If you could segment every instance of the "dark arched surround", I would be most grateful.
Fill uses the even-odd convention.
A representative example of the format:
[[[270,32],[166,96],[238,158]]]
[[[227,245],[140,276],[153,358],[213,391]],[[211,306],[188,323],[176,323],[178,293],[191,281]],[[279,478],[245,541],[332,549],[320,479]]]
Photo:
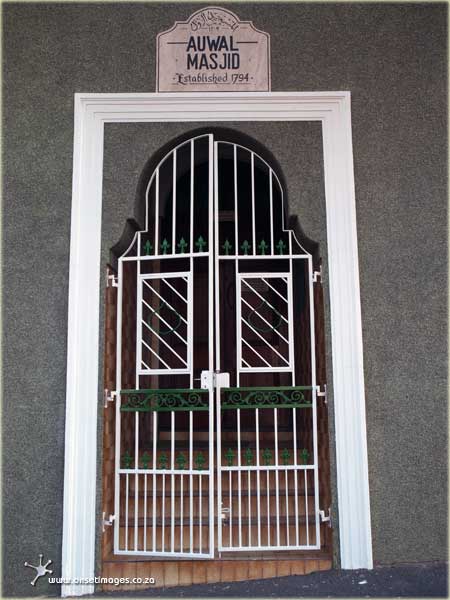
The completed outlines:
[[[146,193],[149,182],[155,170],[162,160],[175,148],[181,144],[193,138],[208,134],[212,134],[217,141],[228,142],[240,145],[258,155],[269,164],[278,179],[283,190],[285,221],[288,229],[294,231],[296,237],[305,250],[312,255],[315,268],[319,268],[320,262],[319,243],[308,237],[302,228],[297,215],[290,215],[288,210],[289,204],[286,181],[283,171],[277,159],[269,149],[254,138],[235,129],[224,127],[214,127],[208,126],[194,129],[180,135],[166,143],[147,160],[139,178],[136,190],[135,201],[134,217],[127,220],[120,239],[110,250],[110,258],[111,266],[116,270],[118,257],[122,255],[129,246],[135,233],[145,228]]]

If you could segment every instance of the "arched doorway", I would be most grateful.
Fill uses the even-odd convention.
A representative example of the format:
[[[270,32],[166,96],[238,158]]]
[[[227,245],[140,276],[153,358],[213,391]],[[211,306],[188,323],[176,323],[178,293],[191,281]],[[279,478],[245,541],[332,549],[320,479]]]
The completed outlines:
[[[111,325],[116,318],[115,367],[106,372],[115,380],[105,387],[116,390],[114,440],[114,535],[109,534],[112,554],[195,559],[236,554],[249,556],[330,550],[330,533],[322,511],[329,507],[328,438],[324,392],[323,329],[319,266],[314,244],[288,227],[283,188],[277,169],[252,148],[207,132],[179,143],[161,158],[148,180],[145,191],[145,226],[135,226],[126,248],[122,242],[117,260],[117,314],[110,313]],[[106,494],[112,504],[111,489]]]

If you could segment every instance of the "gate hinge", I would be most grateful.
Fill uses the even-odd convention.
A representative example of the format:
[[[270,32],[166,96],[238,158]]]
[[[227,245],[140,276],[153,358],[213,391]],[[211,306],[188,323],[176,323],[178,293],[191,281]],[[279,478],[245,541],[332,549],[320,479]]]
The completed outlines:
[[[320,277],[320,282],[322,282],[322,265],[320,265],[319,271],[314,271],[312,277],[312,281],[315,283],[319,282],[318,281],[318,277]]]
[[[113,402],[116,398],[118,394],[116,391],[110,391],[107,389],[105,389],[104,392],[104,408],[107,408],[108,406],[108,402]]]
[[[102,514],[102,532],[104,533],[106,529],[104,528],[107,526],[112,526],[115,519],[115,515],[110,514],[108,519],[105,519],[106,514],[104,511]]]
[[[319,514],[320,516],[321,522],[328,522],[328,525],[331,529],[332,525],[331,514],[331,509],[330,506],[327,510],[328,514],[327,517],[324,510],[319,510]]]
[[[106,287],[118,287],[118,278],[116,275],[112,274],[108,274],[108,270],[107,272],[106,279]]]
[[[323,387],[324,388],[322,391],[321,387],[323,386],[317,386],[317,390],[316,393],[317,397],[323,397],[324,399],[324,403],[327,404],[327,386],[325,383]]]

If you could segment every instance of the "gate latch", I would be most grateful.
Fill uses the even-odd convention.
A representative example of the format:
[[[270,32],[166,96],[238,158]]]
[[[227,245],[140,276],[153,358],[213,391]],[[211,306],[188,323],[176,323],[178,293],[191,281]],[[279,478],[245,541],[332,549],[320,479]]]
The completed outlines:
[[[230,374],[226,373],[210,371],[202,371],[200,379],[201,385],[201,389],[210,389],[210,387],[229,387],[230,383]]]
[[[321,522],[328,522],[328,525],[331,529],[332,525],[331,516],[331,510],[329,507],[327,511],[328,513],[327,517],[325,511],[326,510],[319,510],[319,514],[320,516]]]
[[[105,519],[106,514],[104,511],[102,514],[102,530],[103,534],[105,531],[105,527],[108,526],[112,526],[115,519],[115,515],[112,515],[110,514],[108,519]]]

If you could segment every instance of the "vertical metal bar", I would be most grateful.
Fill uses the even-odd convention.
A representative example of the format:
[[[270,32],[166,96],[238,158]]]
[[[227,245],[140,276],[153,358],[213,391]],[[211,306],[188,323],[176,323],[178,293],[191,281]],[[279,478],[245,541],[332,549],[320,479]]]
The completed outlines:
[[[279,503],[279,485],[278,452],[278,419],[277,408],[274,408],[274,434],[275,442],[274,440],[275,460],[275,467],[276,465],[275,474],[276,500],[276,527],[277,541],[277,545],[280,546],[280,526]]]
[[[299,518],[298,495],[298,477],[297,454],[297,409],[294,407],[292,410],[293,434],[293,444],[294,466],[294,489],[295,521],[295,525],[296,545],[299,546]]]
[[[234,196],[235,218],[235,278],[236,300],[236,382],[236,386],[239,387],[240,383],[240,369],[242,364],[241,353],[241,344],[239,332],[241,324],[240,309],[240,281],[238,275],[239,240],[239,229],[238,224],[239,220],[238,201],[237,166],[237,146],[233,144],[234,151],[233,155],[234,167]],[[239,499],[239,507],[240,505],[240,497]],[[239,475],[239,482],[240,480],[240,473]]]
[[[144,518],[143,516],[144,521],[143,542],[143,551],[146,552],[147,550],[147,475],[145,472],[144,477]]]
[[[238,474],[238,533],[239,547],[242,547],[242,517],[241,494],[241,470],[239,467]],[[241,442],[240,419],[240,409],[237,409],[236,413],[237,423],[237,432],[238,454],[238,466],[241,467]]]
[[[235,143],[233,146],[233,164],[234,186],[235,233],[235,261],[234,259],[235,273],[236,305],[236,386],[239,387],[240,383],[241,351],[239,337],[238,333],[240,321],[240,316],[238,316],[238,304],[240,301],[238,287],[238,267],[239,245],[239,221],[238,198],[238,180],[237,147]],[[238,483],[238,546],[242,548],[242,517],[241,494],[241,472],[239,468],[237,473]],[[241,451],[240,428],[240,409],[237,409],[237,416],[238,467],[241,467]],[[232,522],[230,519],[230,530],[232,530]]]
[[[203,475],[199,474],[199,551],[201,554],[202,550],[202,476]]]
[[[253,255],[256,255],[256,233],[255,228],[256,230],[255,223],[255,192],[254,169],[254,154],[255,153],[251,152],[251,189],[252,211],[252,243]]]
[[[271,254],[273,255],[275,254],[274,241],[273,218],[273,173],[272,169],[269,169],[269,188],[270,210],[270,242]]]
[[[305,511],[306,533],[306,545],[310,546],[309,545],[309,528],[308,507],[308,490],[307,475],[308,471],[304,468],[304,483],[305,505]]]
[[[242,364],[242,327],[241,304],[241,290],[242,284],[240,275],[238,271],[238,260],[236,257],[235,264],[236,292],[236,363],[237,383],[237,387],[239,387],[240,371]]]
[[[161,520],[162,524],[161,531],[162,540],[161,551],[164,552],[165,548],[165,474],[163,470],[162,477],[162,501]]]
[[[215,366],[216,372],[219,372],[221,367],[220,342],[220,275],[219,252],[219,221],[218,217],[219,211],[218,160],[218,155],[219,147],[218,142],[214,142],[214,279],[215,333]],[[219,552],[222,547],[222,519],[220,518],[222,513],[222,492],[221,427],[221,396],[220,387],[216,385],[216,440],[217,472],[217,533],[218,539],[217,541]]]
[[[183,528],[184,530],[183,523],[183,503],[184,499],[183,490],[183,474],[180,474],[180,552],[183,552]]]
[[[248,500],[248,544],[249,548],[252,545],[251,540],[251,472],[248,468],[247,473],[247,485],[248,487],[247,492]]]
[[[289,526],[289,498],[288,477],[288,471],[289,470],[285,469],[285,491],[286,513],[286,543],[288,547],[290,545]]]
[[[232,547],[233,543],[232,538],[232,520],[233,516],[232,505],[232,471],[229,471],[229,547]]]
[[[309,278],[309,292],[310,314],[311,355],[312,414],[313,418],[313,445],[314,467],[314,488],[315,510],[315,528],[316,538],[315,545],[320,547],[320,534],[319,511],[319,490],[318,467],[317,432],[317,399],[316,376],[315,336],[314,294],[312,257],[308,256]]]
[[[268,469],[266,472],[267,500],[267,545],[270,546],[270,538],[271,540],[270,531],[270,472]]]
[[[115,487],[114,510],[116,517],[114,524],[114,551],[119,552],[120,511],[120,476],[121,438],[121,396],[120,392],[121,388],[122,352],[122,309],[123,287],[123,261],[119,258],[118,265],[118,285],[117,308],[116,333],[116,391],[118,392],[116,397],[115,434]]]
[[[188,362],[190,370],[190,389],[194,388],[193,379],[194,364],[193,347],[194,323],[193,300],[193,281],[194,277],[193,260],[194,243],[193,236],[193,219],[194,197],[194,140],[191,140],[190,145],[191,154],[190,159],[190,232],[189,236],[190,266],[190,273],[188,293],[188,297],[189,301],[188,306],[188,320],[190,331],[188,334],[188,340],[190,340],[190,346],[188,352]]]
[[[136,411],[135,416],[135,479],[134,508],[134,550],[137,550],[138,540],[138,513],[139,491],[138,471],[139,463],[139,413],[140,412]]]
[[[155,229],[154,233],[155,233],[154,245],[155,251],[155,255],[159,255],[159,168],[157,168],[155,176],[155,226],[154,224]]]
[[[172,254],[176,254],[176,210],[177,200],[176,196],[177,178],[177,149],[173,149],[173,174],[172,205],[172,210],[173,208],[172,217]]]
[[[190,143],[190,229],[189,246],[189,250],[191,254],[191,273],[192,271],[192,261],[193,263],[192,255],[195,249],[194,244],[194,181],[195,163],[194,159],[195,157],[195,153],[194,140],[192,139]]]
[[[175,411],[171,411],[171,552],[174,552],[175,516],[175,498],[174,494],[175,484],[175,478],[174,474],[175,464]]]
[[[292,375],[292,386],[296,385],[294,345],[294,333],[293,308],[294,304],[293,299],[293,271],[292,248],[292,230],[289,233],[289,252],[290,256],[289,263],[289,275],[287,281],[288,314],[288,328],[289,350],[289,363]]]
[[[190,472],[189,479],[189,510],[190,514],[189,517],[190,539],[190,553],[193,553],[193,477],[192,473],[193,467],[193,411],[189,411],[189,468]]]
[[[189,240],[190,262],[190,270],[192,282],[194,278],[194,264],[193,260],[194,244],[194,182],[195,160],[195,152],[194,139],[191,139],[190,144],[190,229]],[[193,477],[192,473],[193,467],[193,411],[189,411],[189,467],[190,471],[189,480],[189,535],[190,539],[189,548],[191,555],[194,551],[193,544],[194,535],[193,528]],[[187,320],[192,323],[192,360],[190,364],[190,389],[194,389],[194,363],[193,346],[194,322],[193,303],[194,299],[192,294],[190,298],[191,317]]]
[[[234,173],[234,199],[235,221],[235,251],[234,253],[237,258],[239,252],[239,244],[238,213],[238,197],[237,174],[237,146],[233,143],[233,159],[234,167],[233,171]]]
[[[153,552],[156,552],[156,497],[157,481],[156,477],[157,457],[157,413],[155,410],[153,413],[153,489],[152,522],[152,542]]]
[[[135,376],[135,389],[139,389],[139,371],[142,366],[142,316],[143,294],[143,282],[139,275],[140,267],[140,261],[137,261],[137,267],[136,265],[137,275],[136,280],[137,298],[136,331],[136,353]]]
[[[128,527],[129,505],[129,475],[130,474],[126,473],[126,485],[125,506],[125,549],[127,552],[128,548]]]
[[[215,199],[214,188],[216,153],[213,136],[209,134],[209,178],[208,182],[209,214],[208,247],[208,287],[209,326],[208,335],[209,363],[208,367],[211,374],[214,368],[214,324],[214,291],[215,269],[214,253],[218,249],[212,250],[214,235],[214,217]],[[209,471],[208,479],[209,495],[209,552],[211,556],[214,551],[214,469],[214,407],[215,399],[213,382],[211,377],[209,393]]]
[[[258,546],[261,546],[261,516],[260,493],[260,457],[259,434],[259,408],[255,408],[255,426],[256,448],[256,460],[257,470],[256,474],[257,482],[257,534]]]

